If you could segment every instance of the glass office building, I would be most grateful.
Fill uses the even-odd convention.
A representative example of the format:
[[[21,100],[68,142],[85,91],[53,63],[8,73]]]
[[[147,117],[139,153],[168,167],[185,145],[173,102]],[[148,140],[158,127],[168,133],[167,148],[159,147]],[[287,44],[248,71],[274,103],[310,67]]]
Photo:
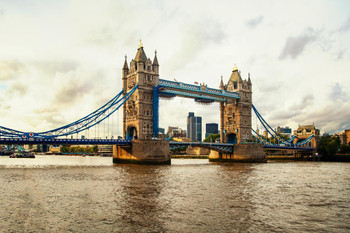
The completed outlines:
[[[198,116],[194,116],[194,114],[193,112],[189,112],[189,114],[187,118],[187,138],[194,142],[202,141],[202,118]]]

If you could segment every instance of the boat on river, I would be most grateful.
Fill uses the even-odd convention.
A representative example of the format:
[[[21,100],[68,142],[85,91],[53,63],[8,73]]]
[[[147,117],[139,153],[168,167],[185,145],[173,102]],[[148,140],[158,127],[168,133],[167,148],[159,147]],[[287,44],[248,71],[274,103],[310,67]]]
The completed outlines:
[[[35,154],[33,152],[23,151],[17,151],[13,153],[8,157],[13,158],[35,158]]]

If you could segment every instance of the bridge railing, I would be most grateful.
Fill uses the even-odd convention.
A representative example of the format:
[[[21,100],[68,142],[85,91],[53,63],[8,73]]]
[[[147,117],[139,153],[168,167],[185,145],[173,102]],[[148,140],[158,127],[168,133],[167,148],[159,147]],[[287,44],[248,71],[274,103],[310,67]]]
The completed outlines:
[[[224,90],[220,90],[211,88],[207,88],[206,91],[209,93],[220,94],[224,94]]]

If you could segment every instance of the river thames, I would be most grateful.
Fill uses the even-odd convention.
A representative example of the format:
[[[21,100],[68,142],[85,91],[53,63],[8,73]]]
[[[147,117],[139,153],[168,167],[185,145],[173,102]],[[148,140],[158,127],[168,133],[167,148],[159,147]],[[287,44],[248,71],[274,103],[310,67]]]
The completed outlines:
[[[34,159],[16,159],[0,156],[0,232],[350,232],[350,163],[304,162],[270,162],[262,164],[226,164],[210,163],[205,159],[172,159],[172,166],[113,165],[111,157],[76,157],[54,156],[38,156]]]

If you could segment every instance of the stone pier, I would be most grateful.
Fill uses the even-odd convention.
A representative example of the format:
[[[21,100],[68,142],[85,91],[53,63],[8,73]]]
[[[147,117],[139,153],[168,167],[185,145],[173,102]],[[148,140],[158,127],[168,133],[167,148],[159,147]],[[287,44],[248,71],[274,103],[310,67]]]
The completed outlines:
[[[252,162],[256,163],[263,162],[267,162],[267,157],[265,151],[264,153],[263,145],[259,144],[238,144],[234,145],[234,150],[232,154],[224,153],[219,152],[211,150],[210,154],[209,155],[209,161],[212,162]]]
[[[135,164],[171,164],[171,158],[169,152],[169,142],[162,140],[133,140],[131,146],[121,146],[113,145],[113,163],[126,164],[134,163]]]

